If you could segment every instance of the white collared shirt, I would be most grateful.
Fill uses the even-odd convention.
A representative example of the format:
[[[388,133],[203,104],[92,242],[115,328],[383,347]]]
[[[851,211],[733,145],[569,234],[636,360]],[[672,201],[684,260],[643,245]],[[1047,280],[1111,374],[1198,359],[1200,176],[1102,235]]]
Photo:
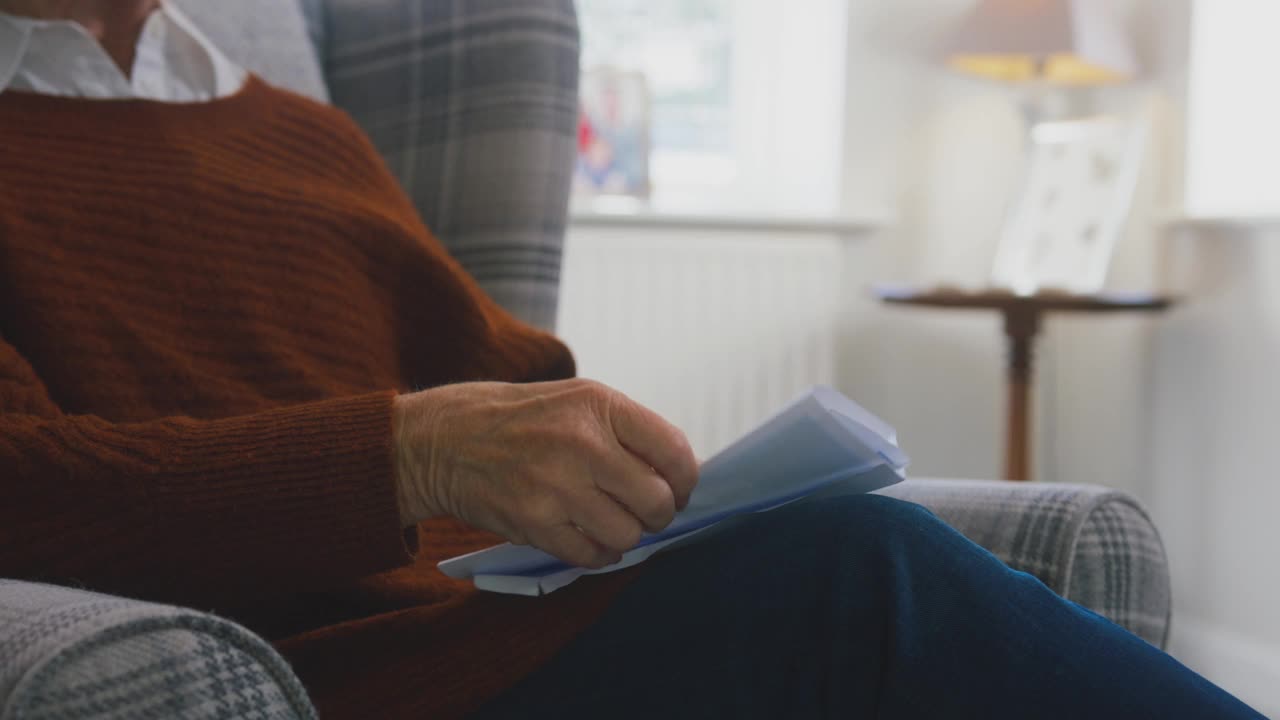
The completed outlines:
[[[164,3],[147,18],[137,44],[133,69],[128,78],[84,27],[74,21],[33,19],[0,13],[0,92],[10,89],[53,95],[98,99],[141,99],[179,103],[202,102],[231,95],[243,85],[247,73],[229,60],[172,3]]]

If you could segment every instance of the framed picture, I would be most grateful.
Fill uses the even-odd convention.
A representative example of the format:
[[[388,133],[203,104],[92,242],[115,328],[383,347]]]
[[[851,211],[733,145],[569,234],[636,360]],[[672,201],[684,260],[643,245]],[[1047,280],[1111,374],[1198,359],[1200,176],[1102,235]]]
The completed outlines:
[[[996,256],[991,279],[993,285],[1020,294],[1033,294],[1044,289],[1087,294],[1102,289],[1115,245],[1129,216],[1145,150],[1147,127],[1144,117],[1105,117],[1037,124],[1031,131],[1027,168],[1020,191],[1012,204]]]
[[[581,105],[579,123],[578,158],[575,176],[575,193],[581,197],[620,196],[644,199],[650,194],[649,164],[651,140],[651,97],[645,76],[639,72],[602,67],[584,72],[581,84]]]

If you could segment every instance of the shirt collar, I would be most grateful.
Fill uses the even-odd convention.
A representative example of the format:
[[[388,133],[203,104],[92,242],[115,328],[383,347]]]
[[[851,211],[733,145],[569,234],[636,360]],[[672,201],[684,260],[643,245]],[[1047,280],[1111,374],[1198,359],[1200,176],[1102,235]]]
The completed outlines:
[[[175,3],[161,0],[160,11],[181,32],[202,49],[203,53],[208,59],[215,77],[216,94],[222,95],[240,87],[245,79],[245,71],[226,57],[220,50]]]
[[[0,92],[7,88],[18,70],[21,60],[25,56],[29,37],[29,28],[26,24],[26,19],[13,16],[0,12]]]
[[[0,12],[0,93],[10,87],[14,78],[22,68],[30,50],[34,33],[77,33],[105,59],[109,60],[88,31],[74,21],[37,19],[12,15]],[[245,72],[224,56],[218,49],[175,4],[163,0],[144,25],[144,31],[163,20],[167,31],[174,32],[197,47],[202,61],[207,61],[213,80],[210,94],[217,96],[228,95],[243,84]],[[80,62],[95,62],[96,58],[76,58]],[[146,40],[139,38],[140,47]]]

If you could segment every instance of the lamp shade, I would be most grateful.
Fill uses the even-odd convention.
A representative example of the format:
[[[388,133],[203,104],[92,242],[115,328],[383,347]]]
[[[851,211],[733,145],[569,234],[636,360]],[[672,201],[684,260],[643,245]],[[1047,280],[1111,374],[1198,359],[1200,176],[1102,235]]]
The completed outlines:
[[[947,58],[950,65],[958,70],[1012,82],[1038,81],[1070,85],[1106,84],[1126,81],[1134,75],[1136,67],[1132,46],[1117,22],[1106,0],[980,0],[952,37],[947,48]]]

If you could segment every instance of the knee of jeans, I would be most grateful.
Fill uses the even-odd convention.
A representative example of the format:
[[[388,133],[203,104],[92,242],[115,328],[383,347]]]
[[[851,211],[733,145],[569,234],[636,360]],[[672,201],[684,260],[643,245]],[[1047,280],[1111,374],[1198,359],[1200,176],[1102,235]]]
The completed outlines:
[[[928,544],[917,541],[929,537],[931,533],[946,526],[931,513],[920,505],[880,495],[863,494],[829,498],[814,501],[797,508],[803,517],[800,521],[814,532],[835,539],[840,545],[868,550],[893,548],[901,550]]]

